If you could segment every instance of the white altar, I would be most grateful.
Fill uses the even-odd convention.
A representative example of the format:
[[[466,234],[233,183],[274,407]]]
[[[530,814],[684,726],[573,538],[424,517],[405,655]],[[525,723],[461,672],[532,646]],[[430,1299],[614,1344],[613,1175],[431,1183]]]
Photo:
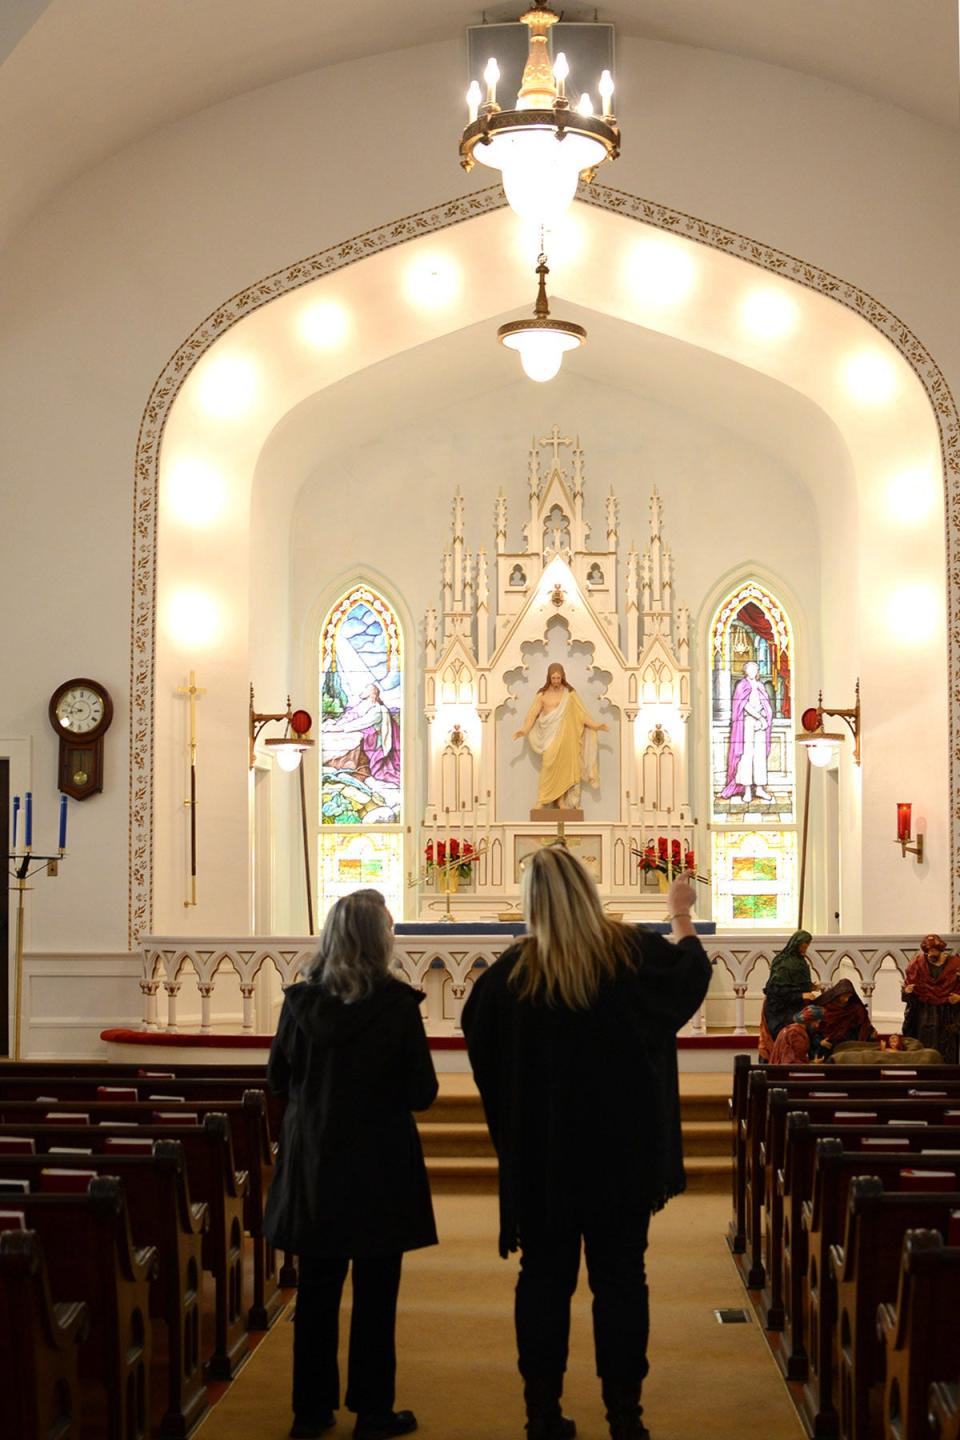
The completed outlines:
[[[524,856],[556,834],[556,827],[528,819],[536,800],[536,758],[514,737],[551,663],[560,663],[590,714],[610,727],[600,738],[598,790],[583,789],[584,820],[564,827],[569,846],[594,875],[608,909],[629,918],[650,918],[662,911],[659,876],[642,871],[637,861],[642,846],[662,836],[701,856],[688,792],[687,723],[690,711],[689,614],[674,597],[671,553],[663,533],[662,503],[655,489],[649,500],[649,536],[641,553],[632,544],[622,560],[618,503],[612,487],[605,501],[605,535],[595,548],[584,512],[584,456],[578,438],[562,436],[557,425],[549,437],[533,437],[528,460],[528,503],[518,547],[509,545],[507,503],[501,489],[494,505],[494,551],[467,544],[464,496],[456,492],[449,543],[443,555],[443,609],[429,608],[425,617],[424,704],[428,738],[426,802],[421,825],[422,845],[469,844],[477,858],[449,904],[458,921],[491,920],[514,910]],[[429,882],[421,889],[420,914],[425,920],[448,907]],[[617,610],[622,586],[624,621]]]

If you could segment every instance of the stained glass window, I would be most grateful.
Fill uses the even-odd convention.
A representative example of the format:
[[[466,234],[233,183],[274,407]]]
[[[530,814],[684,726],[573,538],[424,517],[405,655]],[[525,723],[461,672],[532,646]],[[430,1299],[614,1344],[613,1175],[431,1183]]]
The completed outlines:
[[[331,610],[322,628],[320,644],[321,781],[318,867],[321,916],[341,896],[363,886],[380,889],[397,918],[403,914],[402,762],[403,758],[402,671],[402,640],[398,620],[386,600],[368,585],[354,585]]]
[[[325,913],[337,899],[359,888],[371,887],[381,891],[391,912],[398,918],[403,914],[404,887],[403,878],[403,834],[398,832],[379,832],[375,830],[355,830],[348,834],[325,828],[321,831],[319,839],[319,887],[321,895],[321,914]]]
[[[791,823],[795,822],[793,708],[792,686],[793,648],[790,625],[781,605],[755,581],[740,585],[718,610],[711,633],[711,787],[713,820],[741,822],[747,815],[756,823]]]
[[[402,719],[401,715],[402,661],[399,624],[386,602],[368,586],[354,586],[330,612],[321,637],[321,747],[322,769],[321,814],[323,825],[377,825],[401,823]]]
[[[713,917],[718,924],[732,927],[793,926],[796,920],[797,856],[793,680],[796,664],[792,628],[784,607],[760,582],[751,579],[739,585],[718,608],[710,631],[710,776],[712,832]]]
[[[796,919],[797,858],[798,852],[796,830],[768,831],[712,830],[713,918],[718,925],[732,928],[766,926],[793,929]]]

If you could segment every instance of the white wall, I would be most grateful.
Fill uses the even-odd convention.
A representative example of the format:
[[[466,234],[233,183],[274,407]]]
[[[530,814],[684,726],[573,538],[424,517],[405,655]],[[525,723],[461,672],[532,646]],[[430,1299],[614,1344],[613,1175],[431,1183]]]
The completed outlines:
[[[203,111],[130,147],[59,192],[5,249],[0,275],[0,464],[4,694],[0,730],[34,740],[34,784],[41,827],[53,824],[56,743],[46,721],[46,703],[55,685],[72,674],[91,674],[107,683],[117,707],[107,746],[106,792],[76,808],[70,856],[54,892],[35,898],[32,933],[37,946],[121,948],[126,938],[131,493],[134,450],[144,404],[164,360],[219,302],[256,278],[349,235],[471,188],[456,164],[456,137],[462,122],[460,45],[453,42],[379,57],[285,82]],[[619,45],[618,94],[626,147],[609,181],[784,248],[867,288],[900,315],[936,356],[955,392],[960,389],[955,243],[960,212],[955,135],[899,111],[804,76],[707,52],[625,40]],[[504,450],[531,426],[505,415]],[[363,98],[364,124],[355,125],[358,96]],[[929,801],[946,815],[946,796]]]

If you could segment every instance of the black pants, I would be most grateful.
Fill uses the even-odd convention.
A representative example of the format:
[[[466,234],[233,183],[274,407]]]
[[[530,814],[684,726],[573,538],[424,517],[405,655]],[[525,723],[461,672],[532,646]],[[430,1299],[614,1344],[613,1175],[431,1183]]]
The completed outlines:
[[[350,1334],[346,1407],[360,1415],[379,1414],[392,1411],[395,1394],[395,1318],[403,1255],[352,1260],[353,1307]],[[340,1405],[340,1383],[337,1359],[339,1315],[342,1290],[350,1261],[345,1258],[321,1259],[301,1255],[299,1262],[299,1280],[294,1325],[293,1414],[307,1424]]]
[[[631,1224],[622,1228],[590,1227],[557,1236],[521,1238],[521,1263],[516,1290],[515,1313],[520,1373],[529,1384],[555,1383],[558,1395],[568,1355],[571,1300],[577,1284],[582,1233],[589,1282],[593,1297],[593,1320],[597,1373],[603,1380],[629,1383],[642,1381],[648,1372],[649,1300],[644,1264],[650,1212],[634,1213]]]

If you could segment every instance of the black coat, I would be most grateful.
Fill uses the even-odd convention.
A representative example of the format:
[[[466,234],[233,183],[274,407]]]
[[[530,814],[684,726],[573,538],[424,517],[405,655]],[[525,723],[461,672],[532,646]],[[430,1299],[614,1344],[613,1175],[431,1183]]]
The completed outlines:
[[[534,1236],[541,1237],[590,1224],[622,1228],[640,1210],[655,1210],[684,1188],[675,1034],[703,1003],[711,973],[710,961],[696,936],[672,945],[659,935],[637,931],[631,939],[631,960],[612,981],[604,982],[593,1005],[585,1011],[520,1000],[509,979],[521,953],[513,946],[476,983],[461,1016],[471,1061],[500,1163],[501,1255]]]
[[[437,1082],[419,1010],[422,993],[393,978],[385,978],[370,997],[348,1005],[328,995],[315,983],[300,983],[288,989],[268,1065],[267,1078],[273,1092],[287,1096],[277,1169],[268,1196],[264,1227],[269,1243],[290,1252],[322,1258],[384,1256],[437,1243],[429,1185],[412,1110],[428,1109],[437,1094]]]

